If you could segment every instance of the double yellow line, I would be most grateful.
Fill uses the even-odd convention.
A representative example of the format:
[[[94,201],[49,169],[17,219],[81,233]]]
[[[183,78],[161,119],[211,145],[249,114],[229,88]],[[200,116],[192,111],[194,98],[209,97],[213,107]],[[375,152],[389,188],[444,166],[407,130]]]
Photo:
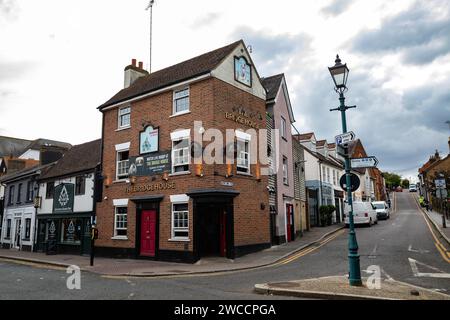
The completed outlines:
[[[437,249],[442,257],[446,262],[450,263],[450,253],[445,247],[439,240],[436,236],[425,214],[422,209],[419,205],[417,201],[417,198],[414,197],[414,201],[418,209],[421,213],[433,237],[435,241],[435,245]]]

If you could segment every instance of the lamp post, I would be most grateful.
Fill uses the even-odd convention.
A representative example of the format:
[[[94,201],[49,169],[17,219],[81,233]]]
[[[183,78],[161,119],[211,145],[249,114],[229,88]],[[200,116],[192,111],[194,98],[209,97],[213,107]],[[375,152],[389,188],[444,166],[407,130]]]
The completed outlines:
[[[348,248],[349,252],[348,256],[349,260],[349,284],[352,286],[361,286],[362,284],[360,266],[360,260],[358,252],[358,244],[354,227],[353,206],[351,186],[351,164],[348,152],[345,152],[345,162],[346,184],[349,209],[349,231]],[[329,111],[340,111],[341,115],[342,127],[343,133],[347,133],[346,110],[352,108],[356,108],[356,106],[345,106],[345,100],[344,93],[348,90],[346,86],[349,70],[346,64],[342,64],[338,55],[337,55],[334,66],[328,68],[335,85],[335,90],[339,95],[340,107]]]

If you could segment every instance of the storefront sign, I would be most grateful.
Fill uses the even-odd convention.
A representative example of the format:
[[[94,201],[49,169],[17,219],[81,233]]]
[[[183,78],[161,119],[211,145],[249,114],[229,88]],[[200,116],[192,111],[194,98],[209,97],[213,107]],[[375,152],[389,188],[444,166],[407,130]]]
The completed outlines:
[[[55,187],[54,191],[53,206],[53,213],[69,213],[73,212],[74,200],[74,184],[63,183]]]
[[[142,185],[132,186],[126,188],[126,193],[129,194],[141,192],[148,192],[157,191],[170,190],[175,189],[175,183],[173,182],[163,182],[159,183]]]
[[[148,153],[157,152],[159,149],[159,129],[148,126],[144,131],[140,133],[140,155]]]
[[[171,171],[170,151],[163,151],[165,152],[154,153],[151,155],[136,157],[130,157],[129,161],[130,165],[129,170],[129,176],[150,176],[159,174]]]
[[[225,118],[233,121],[250,127],[255,129],[259,129],[259,126],[256,122],[241,114],[232,112],[225,112]]]

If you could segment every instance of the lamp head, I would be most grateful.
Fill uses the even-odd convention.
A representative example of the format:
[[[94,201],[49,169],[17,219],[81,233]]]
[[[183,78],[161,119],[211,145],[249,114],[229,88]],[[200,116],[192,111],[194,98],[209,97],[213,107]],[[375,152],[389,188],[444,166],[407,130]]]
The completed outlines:
[[[339,55],[336,56],[335,65],[332,67],[328,68],[333,80],[335,84],[335,90],[340,93],[344,92],[347,88],[346,86],[349,72],[349,69],[346,64],[342,64]]]

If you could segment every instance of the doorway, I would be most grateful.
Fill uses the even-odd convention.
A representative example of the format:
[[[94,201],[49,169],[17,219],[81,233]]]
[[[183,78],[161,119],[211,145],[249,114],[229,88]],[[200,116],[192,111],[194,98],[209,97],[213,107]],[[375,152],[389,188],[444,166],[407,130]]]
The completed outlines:
[[[196,212],[198,227],[198,248],[200,257],[215,256],[225,257],[227,252],[226,239],[226,234],[227,230],[226,221],[227,214],[224,206],[217,204],[199,204]]]
[[[292,204],[286,204],[286,241],[289,242],[293,241],[294,239],[294,232],[295,234],[294,227],[294,212],[293,208],[294,208]]]
[[[13,244],[13,248],[20,249],[21,235],[21,218],[16,218],[15,221],[14,238]]]
[[[143,210],[141,214],[141,234],[140,232],[141,237],[140,242],[140,255],[148,257],[155,257],[156,253],[156,234],[157,214],[156,210]]]

